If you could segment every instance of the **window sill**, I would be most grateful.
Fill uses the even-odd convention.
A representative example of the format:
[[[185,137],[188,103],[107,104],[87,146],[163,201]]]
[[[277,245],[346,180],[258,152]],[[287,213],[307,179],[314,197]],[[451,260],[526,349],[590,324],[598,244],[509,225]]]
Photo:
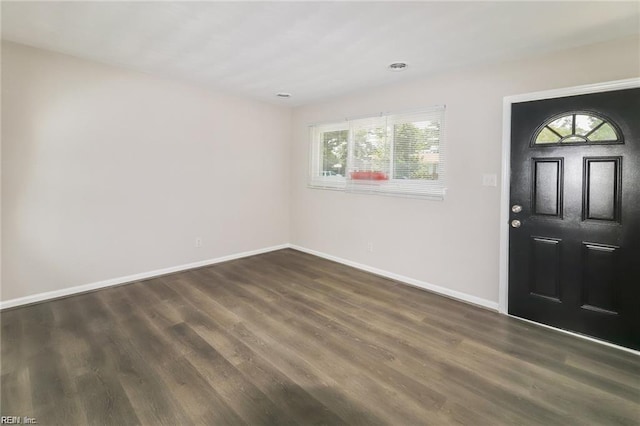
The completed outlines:
[[[443,201],[446,194],[446,189],[440,184],[413,184],[413,187],[400,187],[398,186],[408,181],[396,180],[377,181],[375,180],[352,180],[343,179],[339,180],[327,179],[316,179],[309,182],[307,186],[311,189],[320,189],[338,191],[343,191],[349,193],[377,195],[409,198],[435,200]]]

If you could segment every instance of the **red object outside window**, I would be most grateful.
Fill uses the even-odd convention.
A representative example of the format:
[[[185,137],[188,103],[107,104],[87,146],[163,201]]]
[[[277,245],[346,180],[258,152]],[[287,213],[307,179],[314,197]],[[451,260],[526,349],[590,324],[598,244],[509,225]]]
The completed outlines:
[[[387,174],[383,172],[377,171],[356,171],[350,173],[351,179],[356,180],[371,180],[376,181],[387,180],[389,179]]]

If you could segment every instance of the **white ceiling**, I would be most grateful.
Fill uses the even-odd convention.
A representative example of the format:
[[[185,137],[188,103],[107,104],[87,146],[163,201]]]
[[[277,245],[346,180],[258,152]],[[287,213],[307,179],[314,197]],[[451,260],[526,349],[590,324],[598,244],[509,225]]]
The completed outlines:
[[[460,66],[505,60],[604,41],[640,33],[640,2],[279,2],[6,2],[2,3],[2,38],[21,43],[155,74],[192,81],[238,95],[285,104],[299,105],[350,92],[431,74]],[[409,66],[405,72],[391,72],[385,67],[393,61],[407,61]],[[292,92],[293,98],[286,100],[275,98],[275,92]]]

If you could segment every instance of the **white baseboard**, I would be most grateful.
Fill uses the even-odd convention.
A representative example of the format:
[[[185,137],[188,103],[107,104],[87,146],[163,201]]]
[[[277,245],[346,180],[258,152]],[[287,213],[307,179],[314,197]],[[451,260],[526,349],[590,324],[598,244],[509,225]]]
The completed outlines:
[[[36,294],[0,302],[0,310],[68,296],[108,287],[147,279],[159,276],[214,264],[282,249],[290,248],[330,260],[385,277],[458,300],[487,308],[496,311],[498,310],[498,303],[432,284],[338,257],[292,244],[279,245],[230,255],[141,273],[82,285],[53,291]]]
[[[255,250],[238,253],[216,258],[155,270],[101,281],[48,292],[45,292],[5,301],[0,301],[0,310],[68,296],[108,287],[142,280],[181,271],[210,265],[227,261],[269,252],[282,249],[289,248],[290,244],[280,244],[282,245],[273,246]]]
[[[293,249],[333,261],[365,271],[401,282],[405,284],[420,288],[461,301],[483,307],[494,311],[498,311],[498,303],[496,302],[474,296],[461,292],[432,284],[412,278],[390,272],[363,264],[355,262],[314,250],[292,244],[288,246]]]

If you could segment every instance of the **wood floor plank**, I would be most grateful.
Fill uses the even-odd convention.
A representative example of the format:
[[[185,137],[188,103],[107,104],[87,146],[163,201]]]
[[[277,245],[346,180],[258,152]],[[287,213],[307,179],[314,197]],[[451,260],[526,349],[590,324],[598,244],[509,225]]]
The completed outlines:
[[[533,425],[640,424],[640,357],[526,323],[301,252],[286,249],[66,298],[0,312],[0,414],[37,417],[38,424],[95,425],[242,425],[375,425],[514,424]]]
[[[263,291],[274,291],[288,300],[281,305],[293,308],[302,316],[319,316],[318,311],[331,316],[319,320],[320,323],[334,324],[338,321],[344,329],[340,329],[334,325],[330,327],[344,336],[350,334],[346,329],[352,329],[351,338],[361,340],[370,348],[379,347],[375,342],[385,343],[385,347],[396,347],[399,343],[394,336],[383,332],[381,327],[374,330],[354,317],[345,317],[340,311],[332,309],[332,305],[324,304],[315,304],[316,300],[309,296],[309,292],[288,292],[285,286],[281,286],[274,279],[264,284]],[[529,405],[530,413],[535,413],[541,420],[545,419],[549,422],[553,419],[558,417],[558,413],[554,413],[549,405],[546,406],[527,402],[527,394],[523,393],[518,395],[518,388],[504,389],[486,381],[483,386],[488,392],[491,387],[496,388],[492,396],[497,400],[504,401],[512,396],[523,400],[518,405],[525,407]],[[409,359],[405,356],[399,357],[391,355],[381,361],[391,362],[399,371],[403,371],[407,374],[420,376],[429,366],[419,362],[431,357],[428,353],[411,348],[415,358]],[[439,374],[431,370],[428,377],[430,384],[449,389],[454,391],[450,374]],[[458,386],[453,394],[458,395],[462,394],[465,398],[464,402],[468,404],[474,395]],[[465,380],[463,384],[467,383],[466,377],[475,373],[468,370],[461,370]],[[254,282],[250,288],[254,290],[261,287],[260,282]],[[489,405],[486,397],[482,397],[485,405]],[[440,360],[431,364],[441,364]],[[306,307],[313,308],[307,312]],[[261,297],[269,297],[267,293]],[[503,396],[508,390],[507,397]],[[500,383],[509,383],[507,380]],[[447,350],[453,351],[454,347]]]
[[[135,414],[142,424],[173,425],[181,423],[187,416],[181,404],[172,398],[167,385],[157,374],[158,365],[154,365],[153,360],[149,360],[141,353],[140,348],[145,342],[131,340],[123,330],[97,294],[94,293],[78,302],[77,309],[84,313],[83,325],[95,358],[93,362],[103,368],[106,374],[116,375],[130,404],[136,409]],[[93,348],[102,348],[99,352]]]
[[[168,387],[168,391],[181,403],[190,421],[194,424],[227,424],[234,425],[247,424],[225,400],[223,396],[206,379],[206,373],[191,361],[188,353],[183,356],[175,359],[158,373],[164,380]],[[184,418],[183,423],[188,421]]]
[[[64,348],[60,345],[51,329],[55,321],[51,304],[37,304],[18,311],[21,318],[22,329],[19,336],[20,356],[15,369],[7,366],[3,363],[3,372],[20,371],[25,374],[24,369],[28,370],[31,401],[33,411],[22,414],[30,417],[51,418],[51,424],[73,424],[85,422],[86,418],[78,400],[75,385],[64,360]]]
[[[175,399],[179,401],[190,421],[195,424],[244,424],[240,417],[227,405],[217,391],[207,383],[203,376],[186,358],[189,349],[176,343],[163,321],[156,321],[157,317],[153,304],[143,304],[126,316],[116,317],[129,340],[137,342],[137,346],[147,362],[157,367],[155,372],[167,386],[167,390]],[[117,312],[116,303],[123,301],[118,295],[105,293],[100,295],[104,302],[113,312]]]
[[[341,424],[343,420],[348,424],[357,424],[370,425],[381,424],[380,420],[355,405],[339,392],[334,391],[337,385],[324,374],[316,375],[317,370],[311,367],[307,362],[292,351],[286,350],[280,342],[273,341],[269,336],[258,337],[243,325],[238,316],[197,290],[185,280],[175,280],[170,283],[183,297],[188,297],[192,306],[190,312],[216,312],[215,316],[201,316],[196,322],[196,328],[205,339],[211,339],[223,352],[226,346],[221,344],[224,340],[220,332],[234,342],[227,347],[226,356],[231,362],[240,366],[249,363],[256,363],[266,370],[270,371],[271,380],[267,379],[268,388],[271,381],[284,382],[288,389],[292,389],[302,397],[303,406],[292,406],[292,401],[287,399],[286,404],[296,413],[303,416],[299,424]],[[307,406],[313,407],[313,411],[304,411]],[[266,393],[271,399],[273,394]],[[274,399],[281,399],[277,394]]]
[[[2,374],[0,378],[0,414],[14,416],[22,413],[34,415],[28,364],[22,362],[24,341],[21,337],[23,330],[21,310],[13,310],[3,313],[0,322],[2,339],[0,361]],[[15,411],[8,412],[1,409],[1,407],[11,407]]]
[[[522,411],[528,408],[530,414],[535,413],[541,420],[548,419],[557,417],[557,413],[554,413],[540,404],[536,404],[524,398],[513,395],[505,390],[488,382],[484,382],[483,387],[488,390],[493,388],[493,396],[498,400],[504,401],[510,398],[520,398],[519,406]],[[428,400],[424,395],[425,387],[419,387],[411,389],[411,385],[412,381],[404,376],[403,384],[409,395],[414,396],[423,401],[423,406]],[[305,312],[303,307],[296,317],[303,317],[318,316],[313,312]],[[366,343],[362,349],[365,350],[375,348],[375,344],[371,342],[358,342],[358,346],[361,343]],[[465,371],[464,374],[467,385],[469,377],[475,374],[471,371]],[[349,341],[362,340],[352,334],[348,339],[346,343],[353,343]],[[404,371],[408,374],[415,374],[416,365]],[[387,377],[393,376],[397,372],[393,370],[387,370]],[[238,291],[244,286],[238,282],[233,288]],[[338,332],[343,336],[349,334],[344,328]],[[252,300],[258,300],[269,296],[264,294],[259,297],[252,298]],[[293,307],[293,303],[288,302],[282,304],[282,306]],[[329,319],[319,319],[319,323],[328,323]],[[449,379],[455,375],[449,370]],[[338,331],[337,327],[331,326],[332,331]],[[378,369],[382,368],[384,371],[384,366],[377,364]],[[250,288],[255,290],[257,286],[251,286]],[[389,361],[389,359],[382,359],[379,361]],[[390,375],[388,371],[394,371]],[[339,348],[345,345],[338,345]],[[318,334],[317,329],[314,334]],[[308,330],[306,334],[310,334]],[[479,377],[478,380],[483,381]]]
[[[547,350],[570,350],[574,353],[582,353],[584,357],[597,361],[602,361],[610,365],[620,367],[624,372],[637,367],[637,356],[623,351],[611,351],[605,346],[594,347],[590,342],[580,339],[566,339],[566,335],[521,321],[516,321],[483,308],[469,305],[463,310],[457,308],[459,302],[382,277],[378,277],[375,283],[366,279],[361,271],[323,259],[319,259],[305,253],[293,251],[292,256],[285,256],[283,251],[269,253],[265,256],[253,258],[270,265],[274,263],[280,265],[305,263],[305,259],[313,258],[313,262],[307,265],[312,269],[325,271],[324,277],[332,277],[349,286],[365,286],[366,294],[372,297],[382,291],[383,300],[401,302],[404,310],[416,308],[420,311],[451,321],[455,318],[462,318],[465,323],[474,322],[477,329],[491,332],[509,330],[503,337],[513,339],[523,333],[536,337],[527,343],[541,345]],[[283,270],[292,269],[291,265]]]
[[[212,346],[185,324],[178,324],[171,329],[176,338],[194,350],[186,357],[203,373],[207,381],[211,384],[218,387],[228,403],[236,409],[248,424],[295,424],[294,420],[286,410],[281,410],[263,393],[234,366]]]
[[[110,368],[113,364],[113,359],[102,343],[98,343],[85,326],[88,321],[84,316],[86,312],[78,306],[79,298],[68,298],[55,301],[50,304],[53,314],[55,327],[50,332],[58,347],[64,348],[60,364],[64,365],[69,378],[73,383],[76,392],[74,398],[81,402],[83,415],[87,424],[117,425],[124,424],[139,424],[135,411],[131,405],[118,378]],[[82,398],[77,397],[82,394]]]
[[[204,320],[197,322],[192,326],[198,334],[218,351],[246,377],[251,379],[260,390],[271,400],[279,406],[287,406],[297,423],[320,425],[325,424],[339,425],[344,423],[339,417],[296,383],[244,343],[208,317],[203,315]]]
[[[445,317],[442,312],[432,313],[425,310],[423,322],[432,325],[441,330],[453,331],[458,335],[462,333],[466,339],[475,339],[490,345],[502,345],[503,351],[518,352],[522,358],[536,358],[535,362],[546,362],[560,373],[573,367],[566,365],[566,352],[557,346],[557,341],[547,342],[543,339],[529,340],[510,329],[505,331],[494,328],[489,329],[483,325],[483,322],[473,323],[467,320],[463,322],[456,321],[449,317]],[[588,370],[577,370],[573,371],[575,377],[580,377],[587,384],[593,381],[603,380],[600,386],[609,386],[612,392],[616,392],[623,397],[637,401],[637,387],[628,386],[623,382],[616,381],[612,382],[595,376]],[[377,300],[378,306],[369,304],[368,307],[375,310],[382,310],[384,299],[388,299],[385,288],[377,292],[373,291],[365,291],[369,297]],[[360,280],[351,280],[342,284],[347,287],[351,286],[360,289],[363,284]],[[333,291],[342,291],[341,297],[348,297],[348,290],[333,289]],[[514,326],[522,328],[523,323],[516,321]],[[632,364],[626,366],[627,370],[633,368]],[[314,280],[316,285],[323,280]],[[558,333],[547,333],[547,335],[553,335]],[[406,305],[411,306],[410,300]],[[379,296],[381,291],[384,296]],[[405,287],[404,291],[410,290]],[[407,307],[403,305],[403,310]]]
[[[256,306],[260,301],[236,296],[231,286],[221,286],[216,289],[215,297],[220,298],[225,306],[232,304],[231,299],[236,301],[235,309],[247,325],[251,324],[258,335],[277,336],[278,340],[286,344],[294,351],[301,354],[318,368],[326,371],[339,382],[352,386],[361,398],[367,398],[369,402],[379,405],[383,402],[397,409],[402,404],[405,410],[396,414],[400,422],[406,424],[414,424],[424,417],[425,411],[434,403],[428,399],[423,406],[418,406],[410,401],[399,402],[401,398],[396,388],[389,382],[376,380],[374,376],[383,376],[382,371],[373,369],[367,362],[360,363],[364,368],[357,369],[354,364],[359,363],[359,360],[367,358],[367,354],[361,353],[353,349],[347,352],[333,344],[329,347],[325,346],[326,341],[318,330],[303,326],[300,321],[290,315],[285,317],[275,309],[267,309],[264,305]],[[385,418],[381,412],[380,416]]]

